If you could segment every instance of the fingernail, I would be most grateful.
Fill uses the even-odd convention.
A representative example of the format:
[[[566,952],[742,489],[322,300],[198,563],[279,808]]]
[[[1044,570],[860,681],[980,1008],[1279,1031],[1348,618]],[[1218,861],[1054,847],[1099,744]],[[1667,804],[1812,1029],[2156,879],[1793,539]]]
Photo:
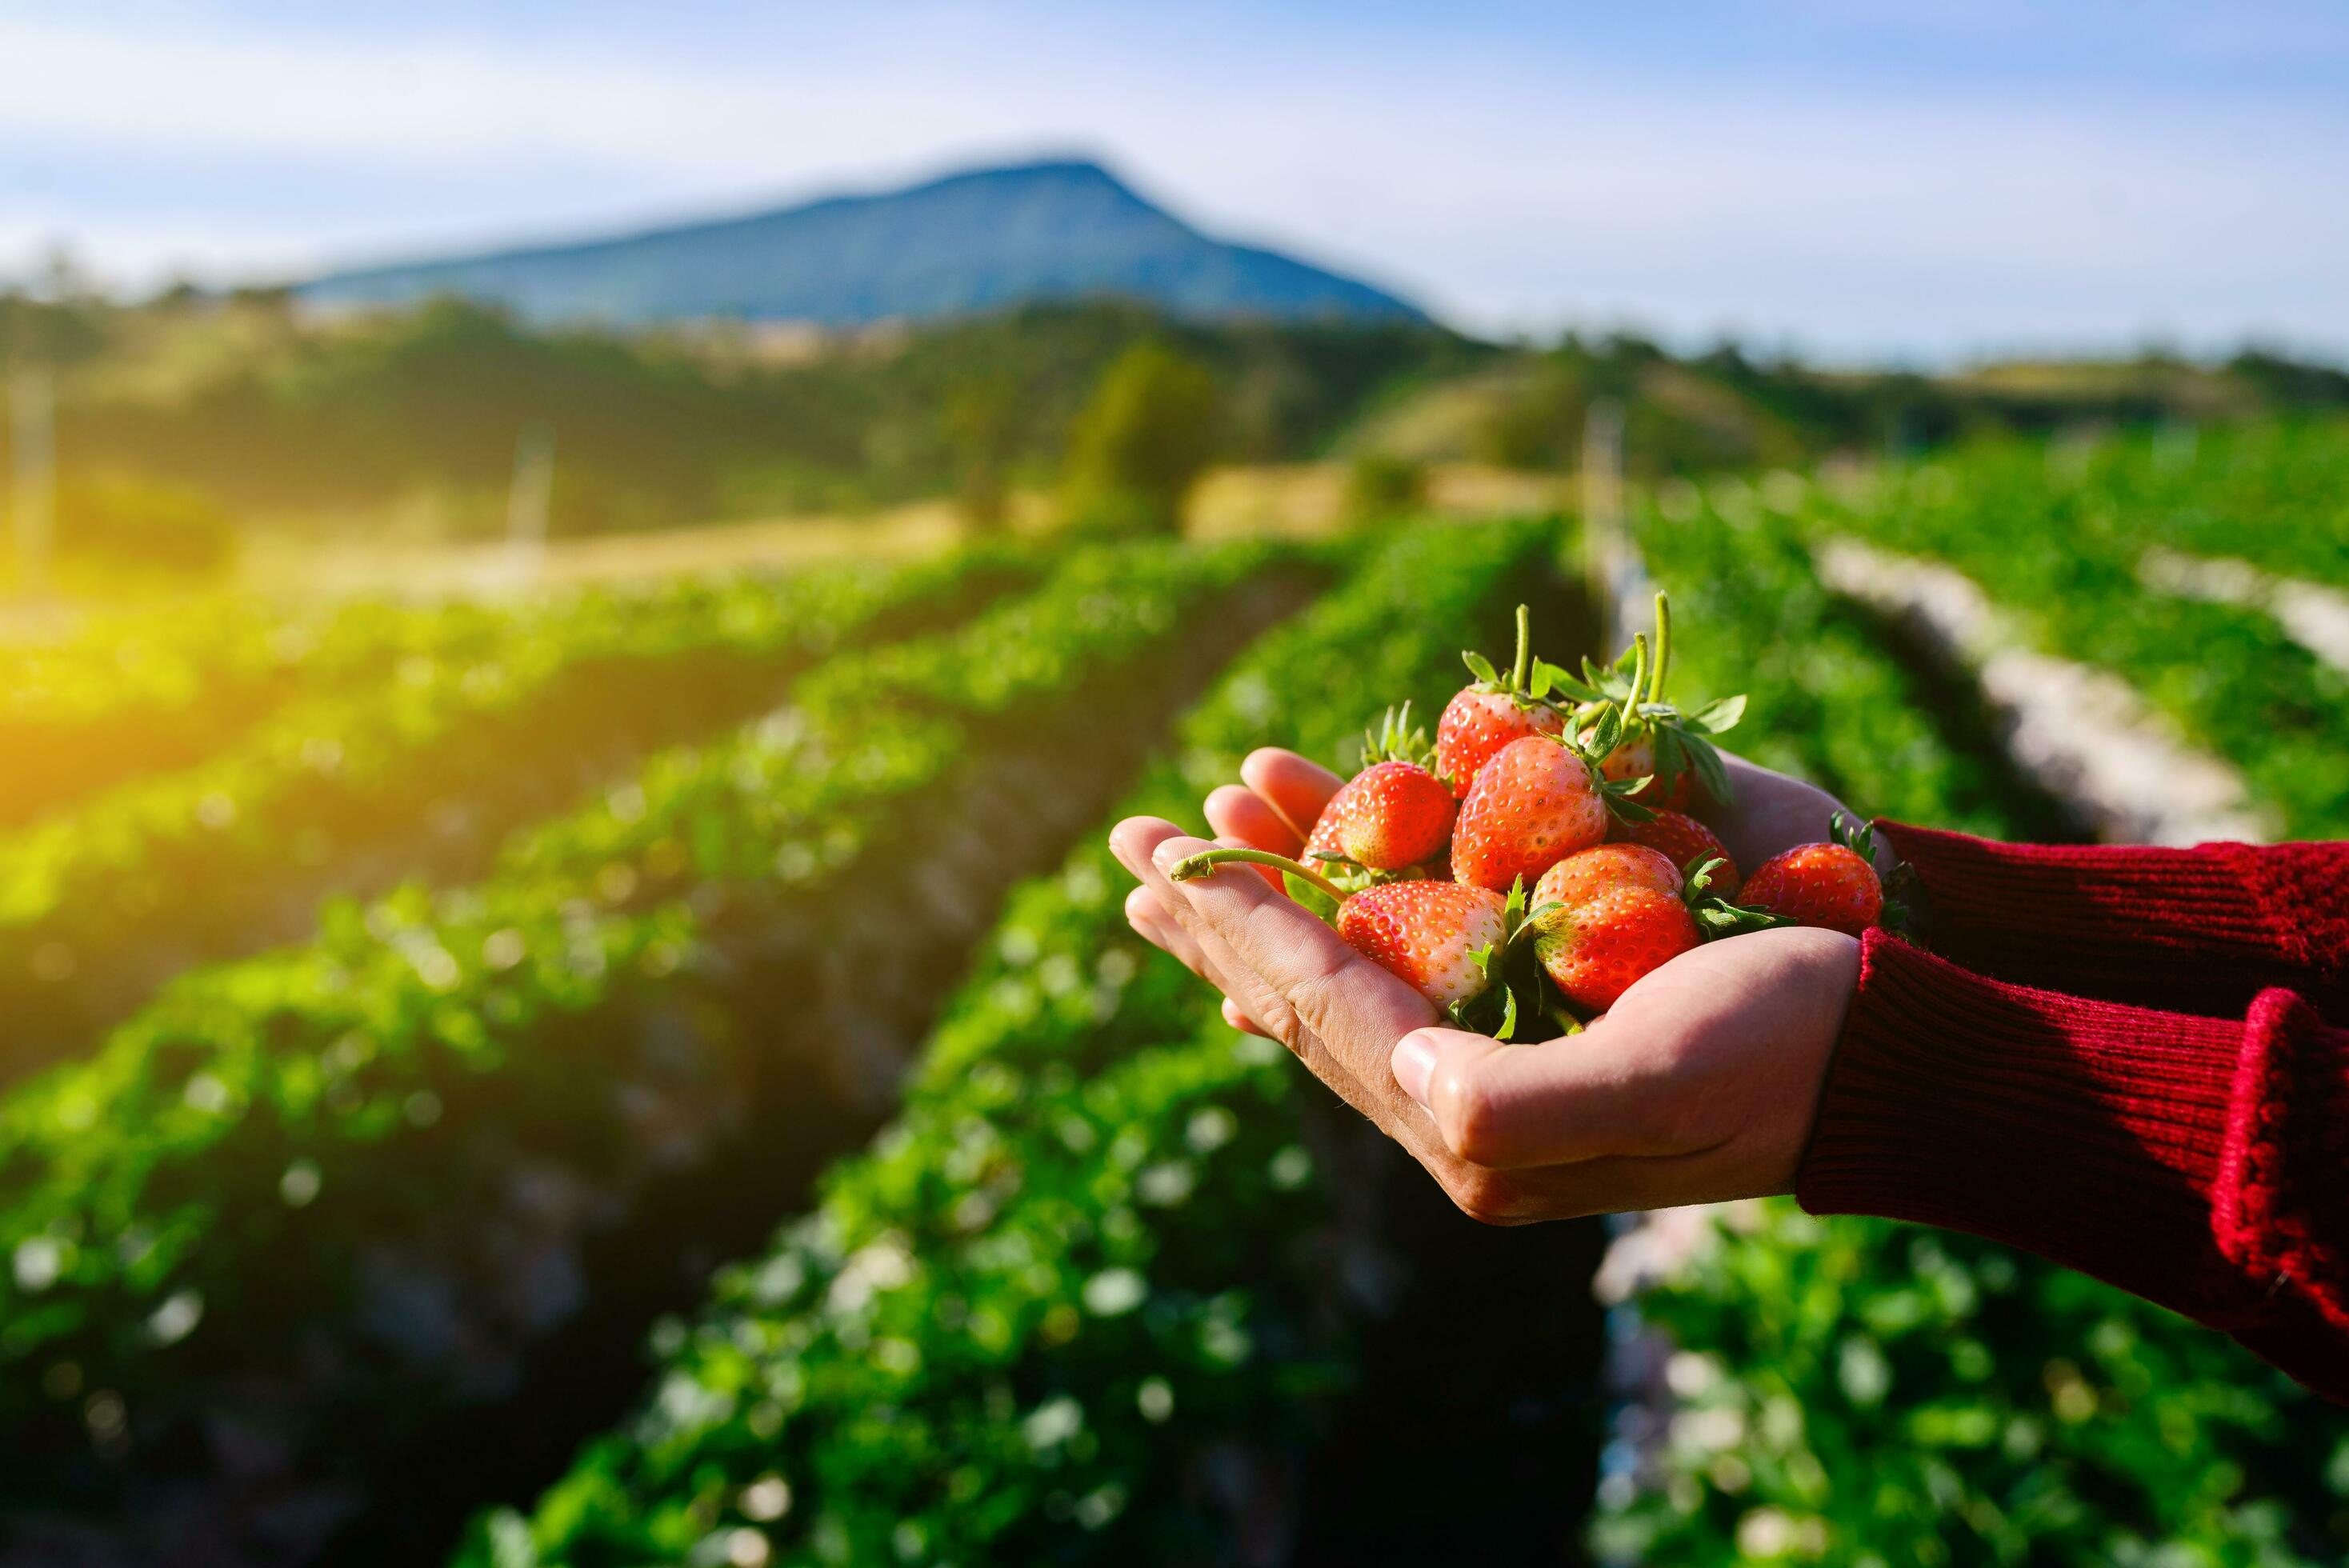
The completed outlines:
[[[1395,1046],[1391,1057],[1391,1069],[1397,1083],[1411,1099],[1425,1109],[1428,1104],[1429,1088],[1437,1056],[1433,1042],[1423,1034],[1416,1032],[1406,1036]]]
[[[1190,841],[1179,838],[1166,840],[1153,852],[1153,862],[1163,872],[1170,871],[1173,865],[1185,857],[1188,852],[1187,846]]]

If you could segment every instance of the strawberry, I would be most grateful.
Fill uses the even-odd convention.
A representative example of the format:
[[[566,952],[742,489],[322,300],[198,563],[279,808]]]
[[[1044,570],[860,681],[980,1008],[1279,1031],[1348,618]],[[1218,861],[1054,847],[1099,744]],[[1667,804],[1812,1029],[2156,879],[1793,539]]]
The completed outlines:
[[[1701,942],[1696,920],[1676,892],[1665,892],[1645,883],[1632,882],[1612,887],[1541,917],[1536,925],[1535,952],[1544,970],[1568,999],[1582,1007],[1604,1011],[1636,981]]]
[[[1609,841],[1644,846],[1660,851],[1684,873],[1707,861],[1718,861],[1712,876],[1713,890],[1724,899],[1736,899],[1741,884],[1740,874],[1719,838],[1706,825],[1680,811],[1659,808],[1649,821],[1617,820],[1610,825]]]
[[[1878,922],[1884,912],[1884,891],[1873,863],[1873,830],[1854,827],[1838,812],[1830,829],[1830,841],[1794,847],[1764,861],[1744,882],[1743,895],[1745,905],[1795,923],[1832,929],[1857,936]]]
[[[1535,892],[1536,906],[1554,903],[1569,908],[1599,893],[1620,887],[1640,886],[1676,897],[1682,892],[1683,877],[1680,868],[1660,851],[1634,843],[1609,843],[1578,851],[1559,861],[1541,877]]]
[[[1508,743],[1480,769],[1462,805],[1454,829],[1451,861],[1454,880],[1498,892],[1518,880],[1536,880],[1564,856],[1603,841],[1609,813],[1599,771],[1581,751],[1547,736],[1534,735]]]
[[[1395,871],[1414,865],[1440,854],[1448,841],[1458,807],[1448,788],[1433,774],[1407,761],[1383,761],[1365,769],[1340,791],[1355,797],[1340,817],[1337,838],[1343,856],[1372,871]]]
[[[1362,770],[1338,789],[1325,805],[1306,840],[1305,861],[1354,886],[1367,880],[1359,873],[1403,871],[1438,857],[1447,841],[1457,806],[1447,785],[1429,769],[1434,758],[1423,729],[1410,727],[1411,705],[1387,710],[1379,726],[1365,732]]]
[[[1604,776],[1611,781],[1651,780],[1630,797],[1644,805],[1683,810],[1703,799],[1726,804],[1732,796],[1728,776],[1711,738],[1733,727],[1744,711],[1743,696],[1722,699],[1688,713],[1666,700],[1665,683],[1670,665],[1671,624],[1668,596],[1656,594],[1656,631],[1652,649],[1644,633],[1607,669],[1584,660],[1581,680],[1551,666],[1537,665],[1535,684],[1574,698],[1576,729],[1578,734],[1594,734],[1598,720],[1609,705],[1619,712],[1625,733],[1603,762]]]
[[[1491,983],[1490,956],[1505,946],[1508,935],[1505,900],[1500,894],[1480,888],[1423,881],[1385,883],[1352,894],[1340,906],[1336,925],[1340,935],[1356,950],[1410,984],[1438,1008],[1449,1008],[1482,994]]]
[[[1506,898],[1485,889],[1429,880],[1395,881],[1353,889],[1343,888],[1309,866],[1259,849],[1218,848],[1193,854],[1169,869],[1169,878],[1178,882],[1210,875],[1221,865],[1236,863],[1274,868],[1290,876],[1299,897],[1310,906],[1317,895],[1335,905],[1329,917],[1350,946],[1411,985],[1431,1002],[1460,1021],[1464,1006],[1495,988],[1506,951],[1522,927],[1526,899],[1520,886]],[[1516,1021],[1516,1003],[1502,986],[1506,1012],[1498,1032],[1505,1038]]]
[[[1528,609],[1521,604],[1516,611],[1516,649],[1511,673],[1505,678],[1480,655],[1466,652],[1462,655],[1477,680],[1455,694],[1440,717],[1435,748],[1435,771],[1448,779],[1456,797],[1464,798],[1482,767],[1506,744],[1533,735],[1559,736],[1565,728],[1565,715],[1543,698],[1547,686],[1536,678],[1536,665],[1530,658]]]

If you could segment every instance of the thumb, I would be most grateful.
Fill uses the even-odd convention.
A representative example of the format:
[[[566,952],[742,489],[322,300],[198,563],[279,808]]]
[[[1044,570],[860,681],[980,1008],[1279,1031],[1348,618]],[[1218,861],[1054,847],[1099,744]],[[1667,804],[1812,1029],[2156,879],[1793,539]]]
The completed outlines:
[[[1391,1069],[1399,1087],[1423,1109],[1435,1113],[1435,1088],[1439,1073],[1457,1074],[1483,1057],[1506,1047],[1489,1037],[1468,1031],[1438,1026],[1415,1029],[1398,1041],[1391,1055]]]

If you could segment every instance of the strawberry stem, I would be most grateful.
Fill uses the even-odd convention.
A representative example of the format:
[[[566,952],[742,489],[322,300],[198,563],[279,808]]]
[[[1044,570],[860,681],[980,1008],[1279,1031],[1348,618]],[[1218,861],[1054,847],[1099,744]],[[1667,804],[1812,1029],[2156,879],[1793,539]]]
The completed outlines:
[[[1655,595],[1657,634],[1649,701],[1661,705],[1665,699],[1665,686],[1671,645],[1671,622],[1668,594],[1660,589]]]
[[[1170,879],[1178,882],[1195,880],[1210,875],[1223,864],[1240,863],[1271,866],[1301,879],[1342,904],[1350,894],[1317,871],[1295,860],[1270,851],[1244,848],[1217,848],[1195,853],[1176,862],[1167,872]]]
[[[1637,725],[1640,707],[1650,669],[1650,647],[1647,634],[1641,633],[1635,635],[1635,662],[1623,716],[1627,738],[1632,727]]]
[[[1511,679],[1512,693],[1522,695],[1527,690],[1530,670],[1529,607],[1522,603],[1516,610],[1516,650]]]

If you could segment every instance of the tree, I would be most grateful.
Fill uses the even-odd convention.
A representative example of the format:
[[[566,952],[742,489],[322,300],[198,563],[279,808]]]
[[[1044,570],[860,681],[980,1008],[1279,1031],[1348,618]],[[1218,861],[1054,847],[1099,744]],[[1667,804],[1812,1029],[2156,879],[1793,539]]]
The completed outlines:
[[[1066,470],[1071,509],[1080,518],[1109,519],[1164,531],[1179,528],[1183,500],[1215,453],[1222,401],[1213,373],[1160,342],[1143,341],[1129,348],[1109,366],[1072,431]]]

